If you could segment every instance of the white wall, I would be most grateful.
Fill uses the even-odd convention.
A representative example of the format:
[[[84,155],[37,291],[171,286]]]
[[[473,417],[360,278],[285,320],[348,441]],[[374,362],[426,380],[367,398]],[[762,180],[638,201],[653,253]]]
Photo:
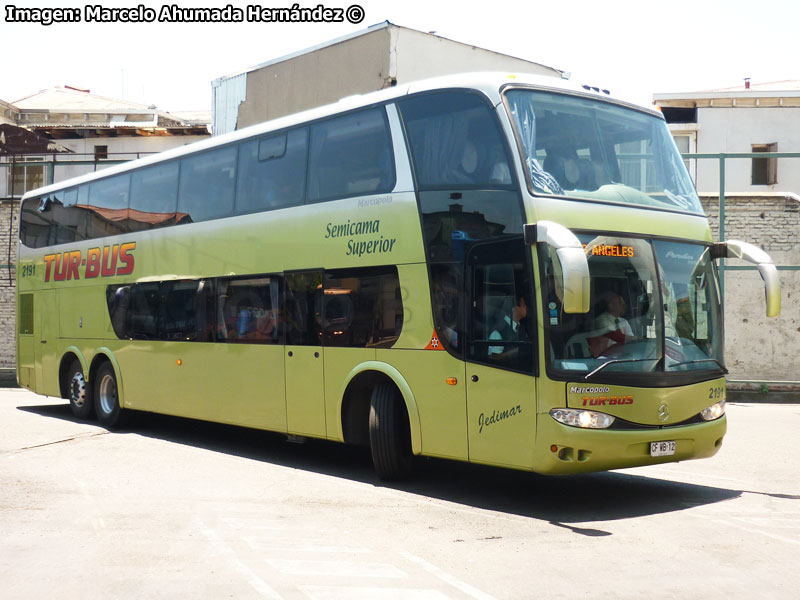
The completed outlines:
[[[390,49],[390,58],[393,71],[398,83],[404,84],[417,80],[454,73],[485,71],[503,71],[560,77],[560,73],[553,68],[536,64],[517,58],[405,28],[392,29],[392,45]]]
[[[95,171],[95,165],[68,165],[72,161],[93,161],[95,144],[108,146],[109,158],[115,160],[132,160],[137,158],[137,153],[141,153],[141,157],[147,156],[147,153],[160,152],[185,145],[208,138],[208,136],[174,136],[124,137],[110,138],[106,137],[59,140],[59,144],[75,153],[58,155],[54,177],[54,183]],[[0,163],[0,198],[8,193],[7,187],[9,163]],[[100,161],[97,165],[97,171],[117,163],[112,162],[106,163]],[[112,156],[117,153],[125,153],[118,156]]]
[[[782,292],[782,309],[779,318],[765,317],[764,284],[758,272],[752,268],[745,271],[725,270],[725,361],[729,371],[729,380],[782,381],[799,381],[796,356],[800,353],[800,290],[800,270],[779,270]],[[755,195],[749,194],[726,196],[725,237],[753,243],[765,250],[778,266],[794,267],[800,265],[800,241],[797,234],[800,229],[800,198],[791,194]],[[719,214],[717,197],[703,196],[702,201],[709,218],[714,238],[718,239]],[[729,258],[726,266],[753,266],[743,261]]]
[[[778,152],[800,152],[800,108],[712,108],[698,108],[697,153],[751,152],[754,144],[778,143]],[[777,185],[751,185],[751,159],[726,159],[726,192],[800,192],[800,158],[779,159],[777,167]],[[697,187],[699,192],[719,192],[719,164],[717,160],[700,159],[697,168]]]

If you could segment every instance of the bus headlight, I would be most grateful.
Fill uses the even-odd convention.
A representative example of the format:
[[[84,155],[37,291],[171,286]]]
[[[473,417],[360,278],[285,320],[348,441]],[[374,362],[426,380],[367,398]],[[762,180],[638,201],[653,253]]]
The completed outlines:
[[[611,426],[615,419],[612,415],[587,410],[564,408],[557,408],[550,411],[551,417],[563,424],[575,427],[597,429],[605,429]]]
[[[727,401],[723,400],[701,411],[702,418],[706,421],[711,421],[719,418],[725,414],[726,406],[726,402]]]

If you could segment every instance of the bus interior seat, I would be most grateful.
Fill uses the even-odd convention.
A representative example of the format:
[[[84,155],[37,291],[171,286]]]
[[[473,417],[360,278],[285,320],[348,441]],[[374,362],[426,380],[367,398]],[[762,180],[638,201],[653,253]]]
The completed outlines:
[[[572,335],[568,340],[566,344],[566,354],[568,358],[572,358],[583,359],[592,358],[587,339],[588,337],[592,337],[594,332],[583,332]]]
[[[194,318],[195,317],[194,304],[196,293],[195,289],[189,288],[184,289],[172,289],[167,293],[164,305],[164,335],[170,339],[180,339],[194,336],[196,326]]]
[[[157,316],[153,309],[153,305],[148,298],[149,294],[146,288],[136,283],[131,290],[131,296],[128,314],[127,330],[128,336],[134,339],[155,339],[157,336]]]

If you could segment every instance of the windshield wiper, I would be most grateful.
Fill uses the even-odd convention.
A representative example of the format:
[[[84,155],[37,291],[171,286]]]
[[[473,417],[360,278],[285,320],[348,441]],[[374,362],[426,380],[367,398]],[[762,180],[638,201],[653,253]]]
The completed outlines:
[[[705,362],[712,362],[716,363],[721,371],[725,374],[729,372],[722,363],[715,359],[711,358],[707,358],[705,359],[701,359],[676,363],[667,366],[668,368],[690,364],[695,364]]]
[[[594,375],[606,367],[611,364],[617,363],[638,362],[656,361],[659,359],[651,358],[633,358],[629,359],[616,359],[610,360],[602,364],[588,374],[584,376],[584,380],[587,380]]]

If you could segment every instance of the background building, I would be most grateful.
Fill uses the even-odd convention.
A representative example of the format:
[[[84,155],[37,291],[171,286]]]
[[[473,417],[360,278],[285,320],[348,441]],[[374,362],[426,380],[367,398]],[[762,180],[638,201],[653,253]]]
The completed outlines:
[[[223,133],[355,95],[434,76],[469,71],[492,70],[530,73],[561,78],[568,75],[557,69],[385,22],[348,36],[260,64],[253,68],[212,82],[214,134]],[[18,198],[28,189],[208,137],[209,114],[166,113],[153,107],[91,95],[88,91],[65,87],[46,90],[12,103],[0,101],[0,127],[7,125],[35,133],[54,144],[47,152],[4,156],[0,138],[0,370],[14,366],[14,269],[17,234]],[[782,269],[783,313],[779,319],[759,318],[764,290],[756,271],[728,271],[726,275],[726,356],[733,380],[782,381],[799,379],[786,358],[800,353],[800,305],[793,300],[800,294],[800,251],[800,159],[764,159],[728,161],[726,172],[726,237],[754,242],[770,253]],[[705,152],[800,151],[800,80],[694,93],[654,95],[655,104],[660,106],[681,152]],[[715,232],[718,227],[719,166],[715,159],[688,162]]]
[[[30,152],[11,154],[3,151],[0,142],[0,197],[19,197],[31,189],[87,173],[120,162],[194,142],[209,136],[210,114],[172,114],[161,111],[154,107],[90,94],[89,91],[64,86],[47,89],[10,103],[0,102],[0,112],[8,123],[35,133],[54,142],[53,152]]]
[[[680,151],[685,153],[800,152],[800,80],[756,84],[748,81],[738,87],[700,92],[654,94],[654,102],[662,111]],[[725,189],[737,192],[800,192],[800,163],[795,159],[755,158],[733,160],[726,164]],[[719,192],[719,163],[713,160],[690,161],[689,166],[699,192]]]
[[[146,155],[191,143],[209,137],[210,113],[169,113],[150,107],[122,100],[93,95],[87,90],[58,86],[12,102],[0,101],[0,376],[5,380],[14,378],[12,369],[15,363],[15,269],[18,226],[19,199],[26,191]]]
[[[257,65],[243,72],[215,80],[212,84],[213,98],[213,132],[217,135],[289,114],[335,102],[344,97],[366,93],[395,85],[441,75],[472,71],[498,71],[520,72],[557,77],[568,75],[557,69],[427,33],[395,25],[387,21],[350,35]]]
[[[725,161],[725,237],[754,243],[768,252],[779,267],[782,286],[782,315],[774,320],[757,315],[752,308],[763,302],[763,283],[754,270],[729,270],[725,272],[726,361],[734,387],[761,389],[765,382],[791,382],[777,388],[800,389],[791,358],[800,352],[800,306],[795,300],[800,293],[800,158],[730,158]],[[680,152],[708,154],[768,152],[800,152],[800,80],[757,84],[746,80],[741,86],[703,92],[654,94],[654,103],[662,110]],[[720,162],[717,158],[686,161],[717,237],[719,229]],[[742,266],[741,261],[729,260],[727,265]]]

